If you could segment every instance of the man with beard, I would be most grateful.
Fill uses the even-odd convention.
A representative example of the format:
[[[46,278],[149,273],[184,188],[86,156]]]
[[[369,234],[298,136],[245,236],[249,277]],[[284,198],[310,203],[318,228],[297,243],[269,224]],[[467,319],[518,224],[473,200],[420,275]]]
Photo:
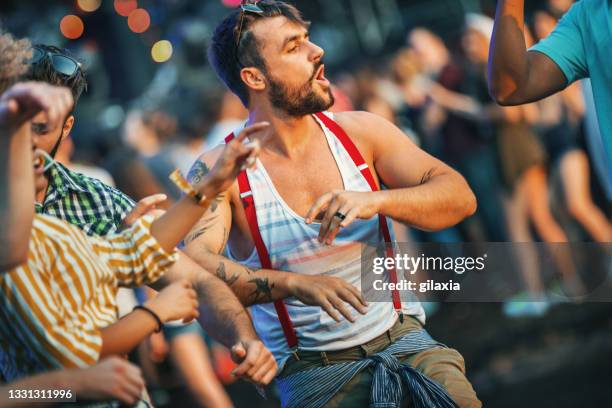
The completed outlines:
[[[209,270],[213,267],[250,309],[258,332],[283,369],[277,379],[284,407],[359,406],[398,406],[477,407],[481,405],[465,375],[464,361],[459,353],[434,341],[423,328],[425,315],[419,302],[401,303],[397,292],[393,292],[393,301],[367,304],[360,294],[361,243],[377,245],[391,240],[389,217],[421,229],[438,230],[455,224],[475,212],[475,198],[465,180],[451,168],[417,148],[400,130],[382,118],[364,112],[326,113],[334,102],[322,60],[324,51],[309,40],[308,25],[295,7],[279,1],[245,2],[216,28],[209,51],[209,60],[223,82],[240,98],[249,111],[248,123],[265,120],[272,124],[266,132],[271,139],[253,168],[240,174],[237,181],[222,194],[185,241],[185,251]],[[204,154],[193,166],[190,178],[197,183],[221,152],[220,147]],[[220,259],[215,266],[210,252],[221,250],[227,245],[227,256],[235,261]]]

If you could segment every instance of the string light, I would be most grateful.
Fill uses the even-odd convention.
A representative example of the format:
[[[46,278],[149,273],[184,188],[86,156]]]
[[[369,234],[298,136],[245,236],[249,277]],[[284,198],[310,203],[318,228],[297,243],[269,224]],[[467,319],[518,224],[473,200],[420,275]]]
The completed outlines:
[[[101,3],[101,0],[77,0],[77,4],[80,9],[85,12],[92,12],[96,10],[100,7]]]
[[[67,38],[72,40],[77,39],[83,34],[84,28],[84,24],[82,20],[78,16],[74,15],[65,15],[60,22],[60,30],[62,34]]]
[[[120,15],[126,17],[133,11],[138,8],[137,0],[114,0],[114,7],[116,12]]]
[[[152,59],[156,62],[160,63],[168,61],[172,56],[173,52],[173,48],[171,42],[167,40],[160,40],[155,43],[151,49],[151,53]]]
[[[129,15],[128,18],[128,25],[131,30],[136,33],[141,33],[145,31],[149,28],[150,24],[150,16],[148,12],[144,9],[134,9]]]

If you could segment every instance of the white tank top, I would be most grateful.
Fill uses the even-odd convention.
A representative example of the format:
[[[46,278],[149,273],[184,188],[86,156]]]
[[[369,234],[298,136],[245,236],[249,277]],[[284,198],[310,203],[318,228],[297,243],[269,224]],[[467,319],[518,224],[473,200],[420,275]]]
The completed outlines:
[[[259,228],[274,269],[309,275],[325,275],[339,277],[360,289],[361,253],[363,244],[377,245],[384,242],[379,226],[378,216],[365,220],[357,220],[339,232],[331,247],[317,241],[320,223],[306,224],[305,219],[294,212],[284,201],[274,186],[262,163],[258,160],[256,170],[246,170],[253,194]],[[327,351],[343,349],[363,344],[385,332],[395,323],[397,316],[391,301],[387,302],[369,303],[367,315],[362,315],[346,305],[357,319],[353,324],[344,319],[337,323],[321,307],[305,305],[294,297],[283,300],[298,337],[298,348],[306,350]],[[291,351],[288,346],[273,303],[250,306],[250,310],[257,333],[276,358],[281,368]],[[322,128],[341,175],[346,191],[371,191],[367,182],[339,140],[319,119],[313,116]],[[405,314],[414,316],[424,323],[425,315],[419,302],[404,302],[402,307]],[[256,270],[261,267],[256,249],[242,262],[232,257],[229,242],[227,253],[229,258]],[[390,230],[393,238],[392,224],[389,219]],[[325,113],[332,119],[331,113]]]

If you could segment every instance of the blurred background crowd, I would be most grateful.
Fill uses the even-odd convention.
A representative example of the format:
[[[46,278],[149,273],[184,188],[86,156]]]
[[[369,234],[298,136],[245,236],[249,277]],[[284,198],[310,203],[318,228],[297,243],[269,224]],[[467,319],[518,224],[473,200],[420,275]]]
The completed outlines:
[[[400,242],[611,242],[612,187],[604,181],[605,165],[588,81],[579,82],[563,92],[533,105],[501,108],[489,97],[486,80],[489,43],[493,27],[495,0],[292,0],[312,23],[311,40],[326,49],[324,59],[337,101],[332,110],[367,110],[391,120],[424,149],[462,172],[478,198],[478,213],[453,229],[428,234],[397,226]],[[246,111],[237,97],[227,92],[208,65],[205,50],[215,26],[239,0],[121,0],[35,1],[3,0],[0,6],[2,28],[18,36],[67,49],[82,62],[88,88],[80,100],[71,137],[63,142],[56,158],[70,168],[112,184],[136,200],[160,191],[175,200],[179,193],[166,176],[177,166],[186,174],[198,154],[218,144],[246,119]],[[546,302],[527,302],[519,297],[503,304],[440,304],[431,306],[427,327],[435,338],[453,345],[465,355],[469,376],[485,406],[498,407],[522,406],[525,398],[532,402],[524,406],[599,406],[612,379],[612,316],[610,304],[552,305]],[[205,334],[192,332],[185,341],[156,333],[136,354],[158,406],[216,406],[212,401],[233,401],[238,406],[276,406],[273,395],[266,402],[247,384],[231,381],[232,362],[224,348],[207,342]],[[549,34],[573,0],[526,1],[530,42],[534,43]],[[517,258],[517,273],[532,293],[545,293],[536,259]]]

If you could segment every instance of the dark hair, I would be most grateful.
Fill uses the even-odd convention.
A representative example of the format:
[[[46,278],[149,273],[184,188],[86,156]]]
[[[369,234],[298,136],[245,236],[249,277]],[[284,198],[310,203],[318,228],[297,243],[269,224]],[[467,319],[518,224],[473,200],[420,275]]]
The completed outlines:
[[[262,0],[256,4],[262,10],[264,14],[257,14],[249,12],[244,12],[239,42],[237,47],[238,34],[242,12],[240,8],[234,11],[221,22],[216,28],[208,50],[208,58],[211,65],[220,79],[224,82],[229,89],[239,97],[244,105],[248,107],[248,91],[240,76],[240,72],[243,67],[250,66],[266,70],[265,62],[261,56],[258,43],[250,29],[253,23],[259,19],[282,16],[291,21],[306,27],[310,24],[305,21],[297,8],[285,2],[272,0]]]
[[[75,106],[82,93],[87,87],[87,83],[81,66],[79,66],[76,73],[69,77],[57,72],[53,67],[49,58],[44,58],[33,65],[32,63],[26,76],[28,80],[32,80],[44,82],[58,86],[64,86],[70,88],[73,96]],[[33,46],[40,48],[44,51],[63,55],[78,61],[70,51],[54,46],[41,44],[37,44]]]

